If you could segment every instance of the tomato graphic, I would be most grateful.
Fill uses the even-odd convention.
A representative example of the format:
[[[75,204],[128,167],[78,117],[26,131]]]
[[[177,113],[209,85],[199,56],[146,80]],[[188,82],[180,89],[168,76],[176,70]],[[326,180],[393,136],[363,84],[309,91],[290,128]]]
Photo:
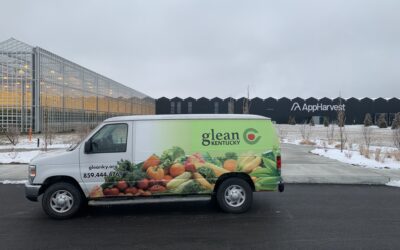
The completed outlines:
[[[249,136],[247,136],[250,141],[251,141],[255,139],[255,134],[251,133],[249,134],[247,135]]]
[[[249,128],[245,130],[244,130],[243,134],[243,138],[246,143],[252,145],[257,143],[261,138],[261,137],[258,133],[257,129],[253,128]]]

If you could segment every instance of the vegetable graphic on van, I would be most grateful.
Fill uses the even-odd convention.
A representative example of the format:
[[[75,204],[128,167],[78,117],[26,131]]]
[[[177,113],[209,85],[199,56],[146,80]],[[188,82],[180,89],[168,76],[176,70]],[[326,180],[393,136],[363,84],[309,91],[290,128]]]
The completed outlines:
[[[92,198],[100,198],[106,196],[148,196],[153,194],[162,195],[189,194],[195,194],[208,193],[212,192],[219,177],[224,174],[232,172],[243,172],[249,174],[256,187],[256,191],[275,191],[280,181],[280,175],[276,168],[276,157],[279,153],[277,150],[265,152],[264,154],[256,155],[245,153],[239,156],[233,152],[226,152],[223,157],[213,157],[207,152],[203,154],[199,153],[195,153],[186,156],[182,148],[176,146],[164,151],[160,158],[155,154],[150,155],[146,161],[136,164],[126,160],[119,161],[114,174],[104,178],[104,183],[93,188],[90,194]],[[193,166],[193,169],[184,166]],[[120,192],[115,192],[117,188]],[[99,191],[102,190],[103,194]]]

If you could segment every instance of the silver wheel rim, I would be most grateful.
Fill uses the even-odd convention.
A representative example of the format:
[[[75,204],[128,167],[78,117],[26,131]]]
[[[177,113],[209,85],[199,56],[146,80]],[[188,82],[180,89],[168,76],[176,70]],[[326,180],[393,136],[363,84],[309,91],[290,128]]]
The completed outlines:
[[[51,195],[50,201],[50,205],[53,210],[58,213],[64,213],[68,211],[73,207],[74,201],[72,194],[69,191],[65,190],[58,190]]]
[[[228,187],[227,187],[224,194],[225,200],[225,201],[229,206],[234,207],[238,207],[242,205],[245,201],[246,197],[245,191],[241,186],[237,185],[232,185]]]

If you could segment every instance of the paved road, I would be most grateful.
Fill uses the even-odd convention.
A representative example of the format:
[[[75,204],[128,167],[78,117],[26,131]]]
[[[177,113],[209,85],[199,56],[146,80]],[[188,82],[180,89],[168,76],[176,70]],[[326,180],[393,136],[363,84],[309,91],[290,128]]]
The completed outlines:
[[[49,219],[42,211],[39,203],[33,203],[24,199],[22,185],[0,185],[0,249],[171,249],[397,249],[400,245],[400,189],[392,187],[361,185],[338,185],[290,184],[284,193],[256,193],[253,208],[246,214],[236,215],[223,213],[203,202],[191,203],[155,204],[115,207],[93,207],[79,217],[68,221],[57,221]]]
[[[27,179],[28,171],[28,165],[26,164],[0,164],[0,181],[9,180],[23,180]]]
[[[290,144],[282,144],[282,175],[286,182],[291,183],[323,183],[346,184],[385,184],[391,180],[400,180],[400,170],[380,169],[374,169],[342,163],[338,161],[309,153],[309,151],[314,148],[310,146],[302,146]]]
[[[349,165],[338,161],[316,155],[309,153],[312,147],[287,144],[282,144],[283,169],[282,174],[286,183],[324,183],[347,184],[385,184],[391,180],[400,180],[400,170],[376,169],[372,169]],[[27,165],[22,164],[18,165],[0,165],[0,181],[5,180],[19,180],[26,179],[27,173]]]

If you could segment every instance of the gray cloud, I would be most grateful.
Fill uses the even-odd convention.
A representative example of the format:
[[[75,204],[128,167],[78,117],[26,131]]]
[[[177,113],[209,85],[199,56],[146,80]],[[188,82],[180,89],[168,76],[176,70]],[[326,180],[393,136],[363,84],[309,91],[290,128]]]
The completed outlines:
[[[14,0],[2,3],[0,40],[14,37],[30,44],[42,47],[91,69],[155,97],[165,96],[196,97],[232,96],[237,97],[245,95],[246,86],[250,85],[251,95],[262,97],[300,96],[333,97],[341,92],[344,97],[356,96],[385,97],[400,96],[400,72],[397,68],[400,63],[400,33],[398,27],[400,23],[400,1],[394,1],[235,1],[93,1],[28,1]]]

